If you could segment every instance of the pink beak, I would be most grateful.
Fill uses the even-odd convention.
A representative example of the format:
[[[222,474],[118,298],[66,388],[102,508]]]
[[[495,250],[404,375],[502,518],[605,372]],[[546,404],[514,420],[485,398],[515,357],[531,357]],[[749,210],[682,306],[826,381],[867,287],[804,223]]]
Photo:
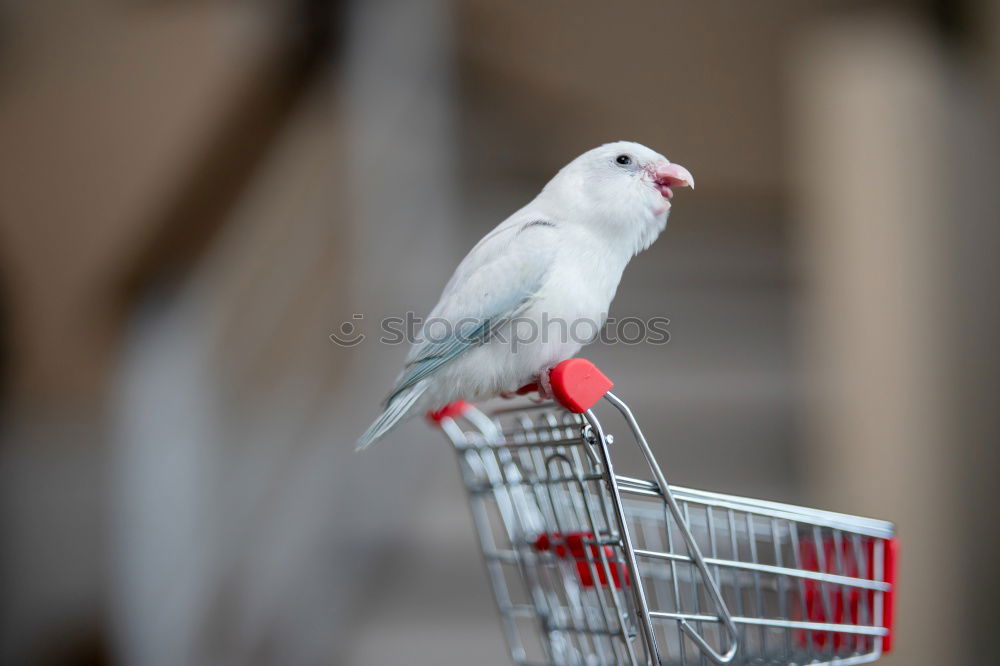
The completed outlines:
[[[690,172],[685,168],[679,164],[667,163],[659,163],[650,172],[654,185],[663,197],[669,199],[673,197],[672,187],[683,186],[694,188],[694,179]]]

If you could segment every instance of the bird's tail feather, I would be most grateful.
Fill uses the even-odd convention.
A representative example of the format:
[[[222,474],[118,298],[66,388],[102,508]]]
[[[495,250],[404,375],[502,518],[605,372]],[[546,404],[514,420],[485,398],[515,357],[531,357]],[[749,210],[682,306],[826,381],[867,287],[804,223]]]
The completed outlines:
[[[368,428],[357,441],[356,450],[364,449],[377,439],[384,435],[401,422],[405,417],[409,416],[412,407],[428,388],[426,382],[419,382],[400,393],[388,404],[383,412]]]

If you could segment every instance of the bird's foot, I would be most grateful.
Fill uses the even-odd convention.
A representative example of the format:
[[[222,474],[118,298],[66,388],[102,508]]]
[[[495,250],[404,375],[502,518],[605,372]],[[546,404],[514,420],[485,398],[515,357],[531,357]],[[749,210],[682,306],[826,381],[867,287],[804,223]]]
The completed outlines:
[[[545,400],[554,400],[554,394],[550,378],[551,366],[550,368],[546,368],[539,374],[537,382],[537,390],[539,397]]]
[[[503,398],[509,398],[537,393],[539,401],[554,400],[554,395],[550,379],[551,367],[545,369],[537,376],[535,381],[518,388],[514,393],[506,392],[499,395]]]

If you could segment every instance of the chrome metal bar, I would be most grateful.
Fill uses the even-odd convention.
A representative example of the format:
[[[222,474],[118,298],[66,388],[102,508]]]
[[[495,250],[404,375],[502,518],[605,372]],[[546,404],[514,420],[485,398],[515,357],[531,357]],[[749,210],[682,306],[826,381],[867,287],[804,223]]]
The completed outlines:
[[[695,615],[701,615],[701,604],[695,577],[691,575],[690,589]],[[683,539],[683,533],[685,529],[690,530],[689,504],[685,503],[682,505],[683,517],[683,522],[677,522],[678,529],[681,533]],[[700,637],[703,635],[704,627],[700,621],[694,619],[696,625],[695,629]],[[700,663],[704,664],[705,654],[701,655]],[[683,631],[684,623],[679,623]],[[706,638],[705,643],[708,644]]]
[[[849,634],[856,634],[872,636],[886,636],[889,632],[884,627],[788,620],[737,616],[732,616],[732,621],[737,624],[756,626],[767,626],[785,628]],[[664,619],[719,623],[721,618],[713,615],[651,611],[650,616]]]
[[[587,410],[584,416],[593,429],[600,458],[606,473],[607,485],[622,539],[622,544],[629,570],[632,574],[632,587],[638,625],[644,637],[647,654],[653,663],[660,664],[660,654],[651,622],[643,583],[637,564],[631,537],[628,530],[624,508],[618,488],[605,434],[599,421],[592,410]]]
[[[710,557],[718,559],[718,545],[716,535],[713,507],[709,506],[705,506],[706,518],[706,525],[708,532],[709,539]],[[719,586],[721,592],[721,568],[716,564],[715,571],[715,583]]]
[[[761,589],[760,574],[759,569],[758,556],[753,514],[747,512],[745,516],[747,527],[751,557],[752,562],[755,568],[753,572],[756,612],[758,617],[764,617],[763,600]],[[759,632],[761,643],[761,652],[767,653],[766,629],[762,625]]]
[[[501,616],[501,624],[513,658],[520,663],[526,660],[526,653],[516,623],[504,609],[511,605],[510,595],[497,553],[495,546],[491,537],[492,533],[483,500],[469,495],[470,509],[479,539],[480,548],[486,560],[488,574],[494,593],[494,599]],[[452,419],[448,419],[442,422],[442,427],[453,441],[462,441],[468,443],[468,438]],[[467,477],[466,471],[462,464],[463,458],[459,456],[459,468],[463,478]]]
[[[895,533],[891,522],[808,508],[771,501],[753,499],[671,485],[670,490],[678,500],[688,500],[720,508],[730,508],[742,512],[749,511],[757,515],[772,517],[833,529],[842,529],[850,532],[884,539],[891,538]],[[619,484],[622,491],[641,493],[648,496],[655,496],[659,494],[659,484],[655,482],[619,475]]]
[[[812,530],[812,539],[814,548],[815,548],[819,571],[823,572],[827,570],[826,558],[826,554],[819,527],[814,526]],[[828,584],[820,580],[819,585],[819,596],[825,618],[833,617],[832,609],[828,592]],[[834,639],[831,633],[826,633],[825,642],[829,656],[833,657],[833,649]]]
[[[802,664],[848,666],[878,659],[889,631],[881,626],[891,585],[884,580],[886,541],[894,533],[891,525],[881,521],[668,485],[631,413],[621,409],[613,395],[607,399],[625,419],[650,470],[651,481],[615,474],[610,436],[593,411],[578,417],[552,404],[510,408],[489,416],[473,409],[440,425],[454,446],[502,626],[514,661],[525,666],[611,665],[616,666],[690,666],[718,662],[709,651],[737,646],[731,663],[749,666]],[[717,589],[729,622],[716,603],[712,588]],[[556,546],[537,546],[543,534]],[[560,541],[560,534],[571,535],[576,541]],[[707,550],[696,556],[690,545]]]
[[[771,516],[770,523],[775,563],[776,568],[783,568],[783,559],[781,547],[781,539],[778,520]],[[786,577],[782,575],[777,575],[779,617],[788,617],[788,602],[785,596]],[[790,657],[792,650],[790,632],[785,632],[784,638],[785,648],[784,656],[786,660]]]
[[[731,553],[734,561],[739,561],[739,550],[736,526],[735,512],[732,508],[727,508],[726,513]],[[743,591],[739,575],[736,570],[732,570],[731,574],[737,602],[737,612],[741,617],[745,614]],[[740,641],[745,645],[747,636],[745,627],[741,627]]]
[[[728,634],[730,645],[722,654],[716,651],[702,636],[682,620],[681,627],[712,660],[719,664],[724,664],[732,661],[738,646],[737,633],[718,586],[712,578],[703,557],[691,531],[683,521],[681,512],[666,480],[633,414],[626,404],[609,391],[604,397],[621,413],[631,428],[638,444],[670,510],[681,529],[681,534],[697,567]],[[607,470],[612,476],[612,484],[615,488],[614,493],[618,495],[612,469],[608,465]],[[588,409],[588,421],[591,414]]]
[[[597,527],[588,507],[581,509],[577,501],[578,497],[585,502],[586,490],[583,481],[576,481],[580,495],[576,497],[571,496],[570,506],[575,514],[576,523],[582,525],[589,519],[591,534],[596,533]],[[548,475],[553,462],[563,462],[572,469],[572,462],[565,454],[556,452],[549,455],[545,462],[545,470]],[[604,597],[599,592],[595,595],[601,610],[602,624],[606,626],[609,613]],[[562,523],[557,514],[557,529],[564,536],[570,531],[567,526]],[[616,598],[612,596],[615,606],[616,616],[621,624],[622,613]],[[592,580],[599,579],[593,563],[587,558],[589,567],[591,571]],[[606,564],[602,547],[599,548],[602,558]],[[607,571],[607,580],[611,580],[610,573],[610,566]],[[621,634],[625,634],[625,628],[621,625]],[[591,619],[585,617],[584,621],[589,623]],[[550,493],[553,486],[546,486]],[[554,501],[550,496],[550,501]]]
[[[663,502],[658,492],[656,498],[658,500],[661,511],[663,515],[662,521],[666,537],[668,550],[672,553],[674,549],[673,531],[671,527],[669,508]],[[676,561],[670,561],[671,578],[673,585],[673,592],[674,606],[679,612],[682,607],[682,596],[680,590],[677,563]],[[682,666],[685,666],[687,662],[687,647],[684,639],[685,635],[677,623],[681,662]]]
[[[802,570],[801,553],[801,543],[799,540],[797,530],[791,529],[789,534],[792,545],[792,551],[796,569]],[[802,618],[803,617],[808,617],[808,610],[807,597],[805,589],[805,581],[801,577],[797,579]],[[814,648],[814,637],[812,631],[806,629],[804,638],[808,657],[811,662],[815,655]]]

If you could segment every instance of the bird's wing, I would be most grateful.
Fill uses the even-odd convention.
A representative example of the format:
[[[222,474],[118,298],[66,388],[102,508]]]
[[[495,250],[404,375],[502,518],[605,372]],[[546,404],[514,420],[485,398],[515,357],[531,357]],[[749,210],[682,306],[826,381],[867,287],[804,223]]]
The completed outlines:
[[[402,392],[457,358],[467,351],[484,343],[493,332],[525,311],[531,304],[544,283],[552,264],[558,244],[555,225],[548,221],[530,219],[524,222],[505,223],[477,244],[459,266],[446,287],[439,302],[429,315],[421,334],[423,339],[415,344],[408,357],[406,365],[396,385],[386,400],[387,405]]]

